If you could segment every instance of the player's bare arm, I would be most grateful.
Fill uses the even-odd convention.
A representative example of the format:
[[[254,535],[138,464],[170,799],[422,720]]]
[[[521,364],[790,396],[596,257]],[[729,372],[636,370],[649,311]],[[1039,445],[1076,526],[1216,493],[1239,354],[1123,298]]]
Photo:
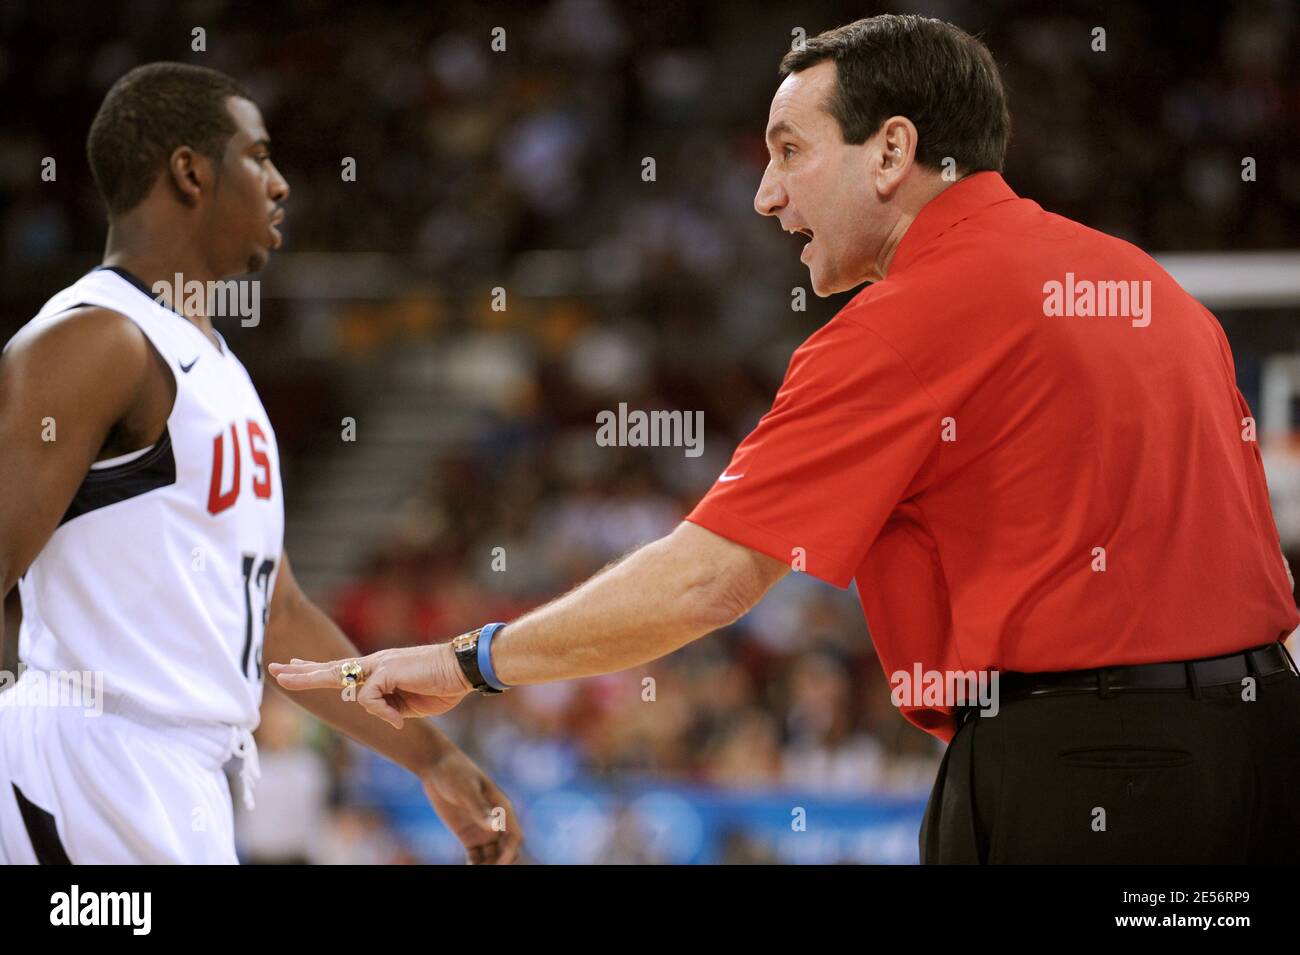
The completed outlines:
[[[174,394],[174,382],[139,329],[127,317],[100,307],[75,308],[45,324],[20,332],[0,357],[0,448],[0,481],[10,492],[0,497],[0,578],[7,595],[57,527],[93,461],[149,446],[161,436]]]
[[[566,594],[510,623],[491,647],[492,664],[501,681],[509,685],[531,684],[617,672],[660,658],[705,635],[732,624],[758,603],[766,592],[790,570],[790,566],[691,523],[682,523],[668,536],[643,547]],[[448,644],[378,653],[360,660],[365,680],[356,698],[367,711],[397,726],[405,719],[447,711],[472,688]],[[338,687],[342,657],[323,663],[271,664],[271,671],[283,687],[293,690]]]
[[[396,730],[369,717],[367,713],[337,692],[298,696],[295,700],[316,718],[418,775],[431,802],[445,824],[464,843],[470,863],[508,864],[516,859],[523,836],[511,803],[497,786],[458,747],[426,719]],[[294,658],[325,659],[356,656],[356,648],[335,623],[302,592],[284,552],[272,600],[264,653],[272,660],[289,660]]]

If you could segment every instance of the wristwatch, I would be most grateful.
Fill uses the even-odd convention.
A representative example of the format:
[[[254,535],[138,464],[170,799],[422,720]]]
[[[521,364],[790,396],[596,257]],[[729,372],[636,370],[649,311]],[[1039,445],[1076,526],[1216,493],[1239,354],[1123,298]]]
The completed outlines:
[[[490,657],[490,643],[493,636],[503,628],[504,624],[496,623],[456,636],[451,642],[452,649],[459,665],[473,688],[483,695],[492,695],[499,694],[509,687],[499,681],[492,669]]]

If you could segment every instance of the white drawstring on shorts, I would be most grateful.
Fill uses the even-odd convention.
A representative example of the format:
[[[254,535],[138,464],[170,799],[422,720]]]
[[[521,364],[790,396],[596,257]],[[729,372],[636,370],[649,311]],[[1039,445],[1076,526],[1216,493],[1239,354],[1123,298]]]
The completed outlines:
[[[255,808],[253,791],[261,776],[257,745],[250,730],[232,726],[233,743],[231,749],[231,755],[241,758],[241,768],[239,774],[242,785],[245,808],[251,811]]]

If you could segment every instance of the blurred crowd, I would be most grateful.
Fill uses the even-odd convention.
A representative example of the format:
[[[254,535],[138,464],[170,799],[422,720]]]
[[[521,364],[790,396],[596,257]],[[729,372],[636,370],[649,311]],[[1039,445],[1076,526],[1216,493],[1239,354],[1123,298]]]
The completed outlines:
[[[441,639],[537,605],[678,523],[770,402],[792,349],[841,303],[811,300],[792,309],[792,290],[807,284],[795,241],[751,210],[766,156],[762,135],[779,60],[797,27],[813,33],[884,9],[868,4],[619,3],[597,0],[358,7],[322,0],[265,4],[131,2],[89,5],[75,18],[59,4],[6,4],[0,12],[0,79],[6,91],[0,130],[0,244],[9,280],[0,288],[5,338],[55,290],[99,260],[104,220],[83,160],[86,129],[107,86],[134,64],[175,58],[229,71],[252,89],[266,116],[276,162],[293,187],[284,232],[289,253],[382,254],[392,262],[371,300],[317,300],[267,271],[275,313],[243,356],[267,400],[294,488],[311,483],[294,466],[319,443],[340,366],[360,367],[418,339],[438,351],[469,408],[487,416],[477,440],[435,457],[391,537],[359,558],[356,578],[325,598],[331,612],[363,651]],[[1150,4],[1049,4],[1039,13],[1017,2],[907,2],[887,9],[939,16],[985,37],[1005,75],[1014,123],[1005,177],[1022,196],[1155,251],[1269,249],[1294,244],[1300,199],[1300,17],[1284,0],[1181,6],[1173,16]],[[486,769],[533,788],[649,775],[715,786],[851,794],[923,790],[932,781],[940,747],[894,711],[855,596],[793,574],[738,625],[639,671],[467,701],[442,724]],[[349,751],[268,692],[258,813],[240,817],[244,851],[252,860],[405,861],[413,856],[376,813],[348,797]],[[704,411],[707,452],[696,460],[675,449],[597,448],[594,413],[618,405]],[[501,286],[513,297],[506,313],[488,309],[488,289]],[[57,181],[39,179],[42,156],[58,157]],[[340,181],[343,158],[356,159],[356,182]],[[205,30],[205,51],[190,51],[194,28]],[[1254,180],[1242,181],[1244,158],[1254,159]]]
[[[725,302],[757,277],[797,275],[786,244],[748,211],[765,156],[762,129],[779,59],[797,29],[813,33],[884,9],[846,1],[755,6],[730,2],[636,5],[597,0],[362,7],[323,0],[257,6],[208,0],[186,3],[128,0],[89,5],[75,18],[65,5],[8,3],[0,13],[0,79],[7,89],[0,154],[3,257],[15,269],[102,247],[102,216],[82,159],[86,129],[107,87],[131,66],[153,59],[180,59],[226,70],[251,88],[269,121],[276,158],[294,188],[287,249],[415,254],[442,286],[498,279],[536,249],[582,249],[586,275],[546,277],[553,283],[579,278],[589,290],[624,289],[680,277]],[[1274,248],[1291,241],[1300,187],[1297,111],[1297,9],[1285,0],[1251,0],[1177,8],[1137,3],[1058,3],[1036,10],[1008,0],[906,0],[888,9],[943,17],[985,37],[1004,74],[1015,122],[1006,175],[1016,189],[1051,208],[1156,250]],[[44,155],[63,163],[57,182],[39,178]],[[340,187],[340,160],[356,159],[357,182]],[[1256,179],[1243,189],[1242,159],[1255,159]],[[655,186],[641,181],[645,157],[656,159]],[[204,51],[190,51],[195,29],[204,30]]]

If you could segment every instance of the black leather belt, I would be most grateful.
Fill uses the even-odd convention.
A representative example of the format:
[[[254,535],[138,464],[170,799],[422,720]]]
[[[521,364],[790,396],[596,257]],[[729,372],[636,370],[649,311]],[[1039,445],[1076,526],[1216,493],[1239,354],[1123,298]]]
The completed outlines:
[[[1119,666],[1085,670],[1037,673],[1000,672],[998,690],[1001,700],[1009,700],[1069,694],[1099,694],[1104,697],[1116,692],[1130,691],[1191,690],[1194,694],[1201,688],[1239,684],[1248,676],[1260,678],[1284,671],[1297,672],[1293,661],[1281,643],[1275,643],[1223,656],[1192,661]]]

